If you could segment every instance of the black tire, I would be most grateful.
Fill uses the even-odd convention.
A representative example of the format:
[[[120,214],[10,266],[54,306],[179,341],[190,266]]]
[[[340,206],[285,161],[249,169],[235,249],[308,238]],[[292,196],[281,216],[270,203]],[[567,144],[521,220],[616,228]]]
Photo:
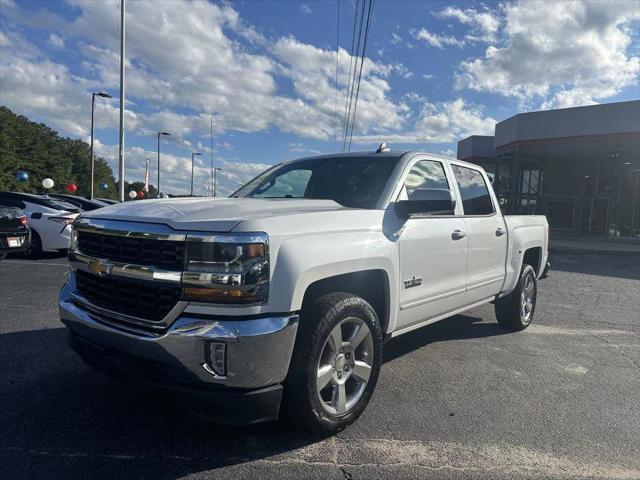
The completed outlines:
[[[42,243],[41,239],[39,235],[35,230],[31,229],[31,242],[29,247],[25,253],[27,257],[34,258],[38,258],[42,256],[43,252],[42,247]]]
[[[7,256],[7,254],[0,254],[0,261],[6,258]]]
[[[518,282],[514,290],[508,295],[499,299],[495,303],[495,312],[499,325],[503,328],[510,331],[521,331],[528,327],[533,319],[536,304],[537,294],[537,280],[534,268],[530,265],[524,264]],[[527,303],[531,307],[525,307],[524,303],[527,298],[531,301]]]
[[[283,416],[293,427],[324,435],[333,434],[345,428],[357,419],[366,407],[376,386],[382,361],[382,331],[377,315],[369,303],[357,296],[345,293],[331,293],[318,298],[303,309],[289,374],[285,385],[282,409]],[[359,397],[351,407],[342,414],[332,414],[323,407],[317,385],[319,363],[331,334],[338,325],[349,325],[349,318],[365,323],[371,334],[371,342],[367,336],[367,345],[374,351],[365,353],[371,368],[367,383],[363,387]],[[354,382],[360,381],[354,370]],[[332,383],[326,388],[337,388]],[[356,350],[351,357],[355,362]]]

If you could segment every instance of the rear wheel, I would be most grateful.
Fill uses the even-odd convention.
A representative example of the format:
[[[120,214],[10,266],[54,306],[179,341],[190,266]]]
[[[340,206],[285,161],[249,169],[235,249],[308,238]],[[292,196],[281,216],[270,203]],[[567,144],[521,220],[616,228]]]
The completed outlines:
[[[29,247],[26,252],[27,257],[36,258],[42,255],[42,242],[40,237],[36,231],[32,229],[31,232],[31,242]]]
[[[534,268],[530,265],[525,264],[522,269],[519,280],[514,290],[508,295],[499,299],[495,303],[495,311],[498,323],[505,329],[513,331],[519,331],[528,327],[532,321],[535,310],[537,295],[537,280]]]
[[[323,434],[335,433],[355,421],[364,410],[375,388],[382,360],[382,333],[376,313],[368,302],[354,295],[343,293],[334,293],[319,298],[302,311],[301,322],[289,376],[285,385],[283,413],[293,426]]]

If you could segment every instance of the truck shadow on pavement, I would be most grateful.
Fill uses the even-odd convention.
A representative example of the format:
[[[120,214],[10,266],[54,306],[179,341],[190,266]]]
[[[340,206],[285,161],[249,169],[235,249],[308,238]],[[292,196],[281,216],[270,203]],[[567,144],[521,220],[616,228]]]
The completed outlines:
[[[227,427],[205,422],[189,415],[185,405],[130,388],[128,384],[92,371],[67,347],[63,327],[33,331],[24,331],[0,335],[0,388],[3,407],[0,411],[0,454],[4,478],[175,478],[225,467],[254,470],[245,463],[263,459],[277,462],[280,455],[304,461],[312,444],[319,442],[322,438],[298,432],[279,422],[251,427]],[[504,333],[494,324],[479,323],[479,318],[460,315],[421,329],[413,335],[393,340],[386,345],[385,362],[433,342],[454,339],[476,338]],[[239,477],[247,477],[245,470]]]
[[[391,339],[385,344],[383,363],[386,363],[432,343],[443,341],[471,339],[502,335],[511,333],[501,328],[497,323],[485,323],[481,318],[460,314],[416,330],[410,334]]]

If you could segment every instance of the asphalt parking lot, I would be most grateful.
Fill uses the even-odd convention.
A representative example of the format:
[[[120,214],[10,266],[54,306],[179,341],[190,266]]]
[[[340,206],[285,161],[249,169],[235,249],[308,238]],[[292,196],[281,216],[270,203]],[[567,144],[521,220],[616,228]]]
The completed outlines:
[[[299,433],[277,423],[250,428],[232,428],[206,423],[186,415],[184,405],[167,403],[90,370],[67,348],[56,308],[56,296],[68,269],[65,257],[51,257],[37,260],[7,259],[0,264],[0,479],[66,478],[168,478],[256,478],[379,479],[406,478],[640,478],[640,256],[555,255],[551,277],[541,282],[535,323],[523,333],[507,334],[498,328],[490,304],[396,339],[385,346],[385,362],[373,401],[357,423],[333,438],[323,439]]]

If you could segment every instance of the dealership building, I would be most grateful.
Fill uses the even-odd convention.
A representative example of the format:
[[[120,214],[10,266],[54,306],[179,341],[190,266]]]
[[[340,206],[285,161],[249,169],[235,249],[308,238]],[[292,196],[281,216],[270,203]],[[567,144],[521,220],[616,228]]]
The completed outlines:
[[[457,158],[480,165],[495,176],[494,186],[505,214],[545,214],[554,231],[612,238],[640,238],[640,101],[624,102],[517,114],[497,124],[494,136],[471,136],[460,141],[457,147]]]

